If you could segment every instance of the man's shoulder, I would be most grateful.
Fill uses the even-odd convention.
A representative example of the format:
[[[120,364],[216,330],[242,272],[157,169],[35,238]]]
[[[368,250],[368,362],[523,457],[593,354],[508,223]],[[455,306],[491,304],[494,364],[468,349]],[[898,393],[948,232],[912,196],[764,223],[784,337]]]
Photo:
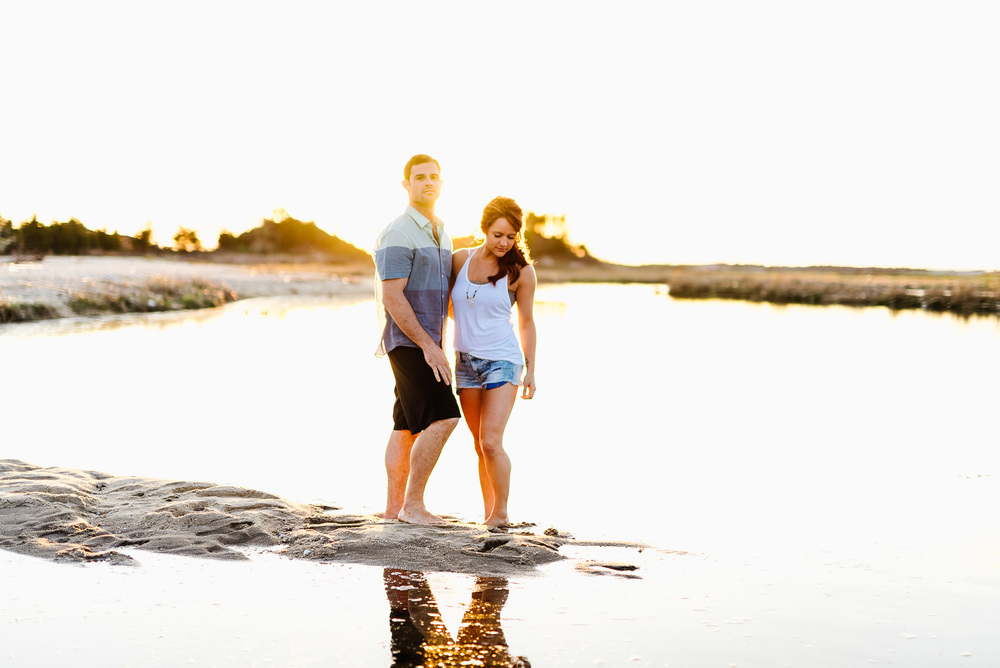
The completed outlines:
[[[376,248],[380,248],[389,245],[396,245],[413,246],[419,238],[417,234],[419,228],[415,222],[408,214],[404,212],[382,229],[377,238],[376,243]]]
[[[418,226],[416,222],[409,214],[409,213],[405,211],[383,228],[383,233],[392,230],[417,228]]]

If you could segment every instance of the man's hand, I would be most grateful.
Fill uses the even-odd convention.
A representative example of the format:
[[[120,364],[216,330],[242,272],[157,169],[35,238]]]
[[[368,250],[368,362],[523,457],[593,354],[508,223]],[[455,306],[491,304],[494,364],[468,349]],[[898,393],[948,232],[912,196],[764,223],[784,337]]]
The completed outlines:
[[[382,282],[383,293],[382,302],[388,313],[402,332],[421,348],[424,354],[425,361],[431,369],[437,382],[444,382],[450,386],[451,382],[451,370],[447,356],[442,348],[430,336],[420,323],[404,293],[408,278],[387,280]]]
[[[435,378],[438,382],[443,382],[450,386],[452,375],[449,361],[446,354],[442,348],[437,346],[429,346],[423,350],[426,362],[434,374]]]

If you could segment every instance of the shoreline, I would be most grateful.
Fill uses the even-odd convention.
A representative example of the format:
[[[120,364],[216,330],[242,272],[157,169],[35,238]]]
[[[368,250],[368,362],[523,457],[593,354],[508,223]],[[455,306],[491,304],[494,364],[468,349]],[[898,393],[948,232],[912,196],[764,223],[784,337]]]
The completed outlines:
[[[215,307],[235,300],[267,296],[337,296],[347,294],[372,294],[372,267],[368,264],[333,265],[278,255],[252,264],[233,257],[202,259],[120,256],[51,256],[28,263],[0,262],[0,324],[93,315],[172,311]],[[538,264],[541,283],[642,283],[668,286],[668,295],[677,299],[727,299],[777,304],[838,305],[857,307],[881,306],[894,310],[919,310],[954,313],[962,317],[1000,314],[1000,272],[976,272],[836,267],[772,267],[737,265],[684,266],[680,265],[654,265],[636,266],[582,262],[569,265]]]
[[[1000,316],[1000,272],[836,267],[773,267],[742,265],[651,265],[641,266],[581,264],[575,267],[541,267],[539,273],[545,282],[637,283],[667,285],[669,296],[678,299],[724,299],[768,303],[780,305],[793,304],[823,306],[886,307],[892,310],[918,310],[954,313],[963,317],[975,315]]]
[[[370,268],[357,265],[325,265],[317,263],[291,263],[286,260],[254,264],[146,257],[116,256],[50,256],[36,262],[20,263],[0,263],[0,324],[93,315],[173,311],[216,307],[240,299],[273,296],[330,296],[371,293]]]

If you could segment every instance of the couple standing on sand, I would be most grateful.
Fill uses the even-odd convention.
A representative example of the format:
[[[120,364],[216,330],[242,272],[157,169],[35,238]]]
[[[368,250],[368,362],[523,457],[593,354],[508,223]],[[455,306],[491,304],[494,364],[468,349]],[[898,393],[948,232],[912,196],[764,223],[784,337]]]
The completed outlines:
[[[385,453],[388,487],[385,517],[416,524],[442,524],[446,520],[427,511],[423,498],[426,485],[445,443],[463,415],[475,441],[487,527],[503,527],[510,523],[507,509],[511,464],[501,440],[520,386],[525,400],[534,396],[535,328],[532,309],[537,278],[522,236],[522,211],[512,198],[495,197],[482,212],[481,229],[485,239],[481,245],[452,253],[452,243],[434,209],[442,187],[440,164],[423,154],[414,156],[405,164],[402,185],[409,197],[408,209],[380,233],[375,248],[376,288],[380,319],[385,319],[377,355],[388,355],[395,380],[394,426]],[[452,371],[443,346],[449,310],[455,319],[456,385],[462,408],[461,414],[451,387]],[[513,307],[516,303],[520,344],[514,328]]]

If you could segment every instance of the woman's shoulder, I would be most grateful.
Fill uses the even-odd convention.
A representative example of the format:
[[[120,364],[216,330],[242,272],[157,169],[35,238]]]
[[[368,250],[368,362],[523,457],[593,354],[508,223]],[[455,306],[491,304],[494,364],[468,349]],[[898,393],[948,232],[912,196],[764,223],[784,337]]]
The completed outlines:
[[[524,286],[535,286],[537,282],[537,275],[533,265],[529,264],[520,268],[519,275],[516,281],[508,285],[509,290],[516,292],[519,287]]]
[[[470,256],[473,249],[469,248],[462,248],[453,252],[452,259],[453,271],[457,273]]]

